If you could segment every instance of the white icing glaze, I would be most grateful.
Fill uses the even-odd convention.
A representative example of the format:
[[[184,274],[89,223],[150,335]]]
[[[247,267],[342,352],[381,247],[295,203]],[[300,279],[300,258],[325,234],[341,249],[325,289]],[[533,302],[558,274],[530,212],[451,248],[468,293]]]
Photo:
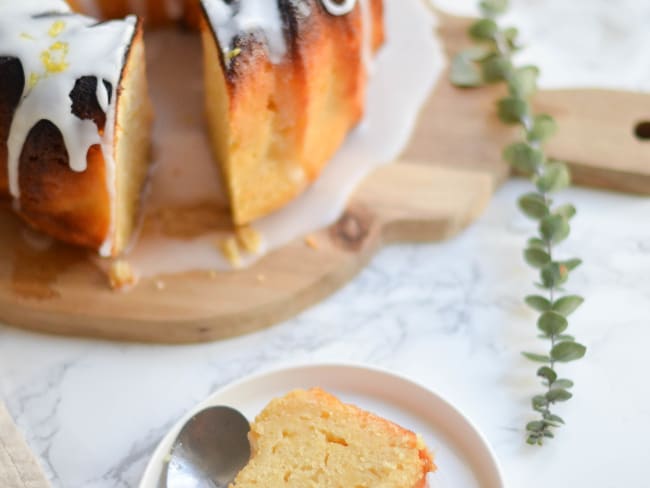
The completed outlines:
[[[333,15],[340,16],[348,14],[353,11],[358,0],[320,0],[323,5],[328,12]]]
[[[246,34],[260,35],[265,40],[271,62],[278,63],[282,61],[287,49],[284,34],[284,28],[278,2],[274,0],[242,0],[229,6],[224,0],[214,0],[212,1],[204,1],[203,4],[210,18],[222,49],[227,53],[232,47],[233,41],[236,36]],[[229,56],[224,56],[227,61]]]
[[[266,254],[308,234],[332,224],[341,216],[356,186],[376,168],[395,159],[408,141],[418,115],[419,110],[442,71],[445,63],[441,44],[434,34],[436,23],[432,13],[418,0],[403,0],[398,2],[386,2],[386,24],[387,44],[383,47],[374,63],[374,76],[369,80],[366,111],[363,122],[352,134],[315,183],[302,195],[278,212],[257,222],[254,226],[263,236],[262,250],[258,256],[242,255],[242,266],[250,266]],[[189,207],[206,202],[217,207],[224,206],[218,178],[201,117],[203,106],[200,56],[186,56],[190,52],[200,52],[199,39],[171,31],[163,31],[147,34],[148,64],[151,70],[152,95],[157,114],[154,142],[157,166],[152,179],[151,197],[147,204],[147,212],[155,212],[165,208]],[[221,254],[215,244],[225,235],[210,231],[190,239],[173,238],[160,232],[145,232],[127,259],[141,277],[151,277],[197,270],[232,270],[232,266]],[[183,97],[173,96],[183,86]]]
[[[15,57],[21,61],[26,81],[21,101],[14,115],[8,138],[8,174],[11,195],[18,201],[20,196],[19,179],[19,160],[27,135],[40,120],[50,120],[61,132],[68,154],[71,171],[82,172],[87,168],[87,151],[95,144],[101,145],[106,165],[107,187],[112,198],[115,190],[113,143],[115,113],[114,106],[126,51],[133,36],[136,22],[135,17],[98,24],[95,19],[71,13],[66,4],[57,0],[0,0],[0,55]],[[70,94],[77,79],[84,76],[97,76],[97,100],[107,116],[105,131],[101,136],[93,120],[82,120],[72,114]],[[104,256],[110,253],[110,232],[100,251]],[[107,93],[103,79],[112,85],[112,94]],[[56,13],[50,16],[32,17],[43,13]],[[46,63],[44,56],[50,56],[50,64]],[[109,98],[113,106],[109,108]]]

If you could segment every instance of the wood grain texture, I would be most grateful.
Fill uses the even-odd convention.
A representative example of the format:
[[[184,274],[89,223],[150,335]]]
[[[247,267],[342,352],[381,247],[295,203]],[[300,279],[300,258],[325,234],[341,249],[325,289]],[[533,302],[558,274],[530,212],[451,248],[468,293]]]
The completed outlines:
[[[105,277],[81,251],[59,244],[40,252],[24,244],[24,229],[8,210],[0,211],[0,321],[42,332],[122,340],[164,343],[183,343],[209,341],[246,333],[289,318],[334,292],[360,271],[379,248],[395,241],[430,241],[452,237],[480,215],[496,188],[509,177],[508,167],[500,161],[503,146],[518,136],[515,129],[505,128],[496,118],[495,101],[503,92],[503,87],[489,87],[478,90],[462,90],[452,87],[443,76],[423,109],[420,122],[400,162],[380,169],[360,186],[343,217],[332,227],[315,234],[316,250],[299,240],[267,256],[250,269],[214,275],[199,271],[165,278],[165,289],[158,290],[153,280],[145,280],[128,294],[110,292]],[[633,134],[634,123],[650,115],[650,95],[596,90],[541,92],[536,99],[539,108],[556,116],[562,129],[549,148],[553,156],[571,163],[577,183],[650,195],[650,144],[638,141]],[[440,31],[449,54],[465,46],[468,20],[443,16]]]

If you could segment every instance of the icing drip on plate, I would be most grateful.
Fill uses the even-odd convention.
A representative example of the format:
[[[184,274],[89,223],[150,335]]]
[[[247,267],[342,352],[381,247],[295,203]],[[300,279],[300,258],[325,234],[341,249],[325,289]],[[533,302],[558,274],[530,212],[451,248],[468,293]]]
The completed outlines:
[[[92,145],[102,146],[105,163],[109,195],[114,196],[115,176],[113,152],[114,110],[124,57],[135,30],[136,20],[133,16],[125,20],[99,23],[93,18],[73,14],[64,2],[56,0],[0,0],[0,55],[20,59],[26,81],[21,100],[15,112],[7,141],[9,190],[18,205],[20,196],[19,171],[21,152],[31,130],[40,120],[48,120],[58,128],[62,135],[68,155],[70,170],[83,173],[87,167],[87,152]],[[92,75],[98,79],[96,95],[99,105],[106,114],[106,125],[102,134],[92,120],[84,120],[72,114],[70,94],[78,79]],[[106,255],[110,250],[110,235],[100,251]]]

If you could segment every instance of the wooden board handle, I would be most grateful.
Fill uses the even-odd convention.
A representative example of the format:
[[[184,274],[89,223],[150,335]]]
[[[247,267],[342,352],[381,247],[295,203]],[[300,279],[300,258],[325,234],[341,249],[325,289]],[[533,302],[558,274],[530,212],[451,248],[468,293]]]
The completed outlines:
[[[494,191],[494,180],[489,175],[467,170],[459,170],[409,162],[402,162],[380,168],[362,183],[358,191],[355,201],[360,202],[378,216],[382,243],[438,240],[451,237],[467,226],[483,212]]]
[[[534,102],[538,111],[551,114],[556,118],[560,128],[556,136],[549,142],[548,151],[554,157],[569,162],[575,182],[582,185],[640,194],[650,195],[650,140],[643,140],[636,135],[638,124],[650,120],[650,94],[594,89],[541,91]]]

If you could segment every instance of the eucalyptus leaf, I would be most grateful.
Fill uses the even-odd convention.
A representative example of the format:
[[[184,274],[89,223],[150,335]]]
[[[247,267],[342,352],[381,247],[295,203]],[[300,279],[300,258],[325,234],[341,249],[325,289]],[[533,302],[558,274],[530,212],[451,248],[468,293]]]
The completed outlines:
[[[517,98],[524,99],[528,99],[536,93],[537,89],[537,81],[539,74],[539,68],[532,66],[524,66],[526,67],[517,68],[513,73],[509,81],[509,87],[512,94]]]
[[[534,248],[542,249],[546,249],[547,247],[546,243],[542,240],[538,238],[530,238],[527,242],[527,247]]]
[[[566,318],[558,313],[553,311],[549,311],[544,313],[539,317],[537,325],[540,330],[546,334],[552,336],[560,334],[566,330],[568,326],[568,322]]]
[[[494,16],[502,14],[506,12],[508,8],[509,4],[509,0],[482,0],[479,5],[483,15],[488,16]]]
[[[549,215],[549,209],[542,195],[534,193],[530,193],[522,196],[518,201],[519,207],[524,214],[530,218],[535,220],[539,220]]]
[[[569,220],[573,218],[576,215],[577,211],[574,205],[568,204],[560,206],[553,211],[554,214],[559,215]]]
[[[569,295],[571,296],[566,296],[559,299],[554,302],[552,308],[557,312],[561,314],[566,317],[572,314],[576,310],[584,303],[584,299],[582,297],[574,295]]]
[[[534,309],[540,312],[544,312],[552,309],[552,304],[549,300],[544,297],[537,295],[533,295],[525,297],[525,303]]]
[[[563,362],[571,362],[582,358],[586,353],[586,347],[583,345],[576,342],[561,342],[554,347],[551,351],[551,356],[554,361]]]
[[[575,342],[575,337],[571,335],[565,334],[564,334],[557,336],[556,339],[557,342]]]
[[[514,97],[507,97],[498,101],[497,107],[498,109],[498,115],[501,121],[509,125],[522,124],[528,116],[529,110],[529,104],[524,100]]]
[[[531,266],[535,268],[541,268],[548,264],[551,259],[549,255],[546,251],[534,248],[529,248],[524,251],[524,257],[526,262]]]
[[[526,426],[526,430],[530,431],[537,432],[544,430],[545,425],[543,421],[530,421]]]
[[[556,244],[567,238],[570,232],[570,228],[568,222],[564,217],[557,215],[547,215],[541,220],[539,229],[541,234],[545,241]]]
[[[557,373],[551,368],[547,366],[543,366],[538,369],[537,374],[538,376],[546,379],[549,383],[550,384],[554,382],[557,378]]]
[[[535,362],[544,363],[549,363],[551,362],[551,358],[549,356],[538,354],[526,352],[523,352],[522,355],[528,359]]]
[[[573,271],[574,270],[582,264],[582,260],[575,258],[577,259],[572,259],[564,261],[561,262],[562,265],[566,267],[569,271]]]
[[[470,61],[478,62],[486,59],[490,56],[493,56],[495,53],[494,49],[484,44],[475,45],[465,49],[460,52],[459,55]]]
[[[568,391],[561,389],[552,389],[546,393],[546,397],[549,403],[557,402],[561,402],[569,400],[573,395]]]
[[[563,419],[557,415],[553,414],[547,414],[545,415],[544,416],[545,420],[551,421],[554,422],[561,424],[563,424],[565,423]]]
[[[548,289],[555,288],[564,283],[568,277],[568,272],[557,263],[551,262],[542,268],[540,274],[541,280],[543,287]]]
[[[543,395],[537,395],[533,397],[531,402],[534,409],[539,409],[547,406],[548,402],[547,398]]]
[[[534,116],[532,126],[528,133],[528,140],[531,142],[536,142],[541,143],[545,142],[557,132],[557,124],[551,116],[544,114]]]
[[[553,382],[552,388],[555,389],[568,389],[573,388],[574,384],[571,380],[565,379],[558,379]]]
[[[494,20],[485,18],[487,19],[482,19],[476,22],[470,27],[469,32],[471,37],[477,40],[493,40],[499,31],[498,26]]]
[[[486,82],[491,83],[502,81],[508,78],[509,75],[512,70],[512,63],[508,57],[499,55],[495,55],[487,58],[482,63],[483,78]]]
[[[539,149],[533,147],[529,144],[522,142],[517,142],[506,147],[503,153],[504,160],[513,166],[518,171],[527,176],[535,174],[545,161],[544,153]]]
[[[509,48],[513,51],[517,50],[520,48],[517,43],[518,35],[519,37],[519,32],[517,28],[514,27],[510,27],[503,30],[502,34]]]
[[[481,71],[475,63],[461,54],[455,56],[452,62],[450,74],[450,80],[455,86],[463,88],[469,88],[481,86],[484,84],[483,76]]]
[[[538,190],[543,193],[551,193],[556,192],[569,186],[570,184],[570,174],[566,164],[559,162],[554,162],[546,165],[544,172],[536,181]]]

